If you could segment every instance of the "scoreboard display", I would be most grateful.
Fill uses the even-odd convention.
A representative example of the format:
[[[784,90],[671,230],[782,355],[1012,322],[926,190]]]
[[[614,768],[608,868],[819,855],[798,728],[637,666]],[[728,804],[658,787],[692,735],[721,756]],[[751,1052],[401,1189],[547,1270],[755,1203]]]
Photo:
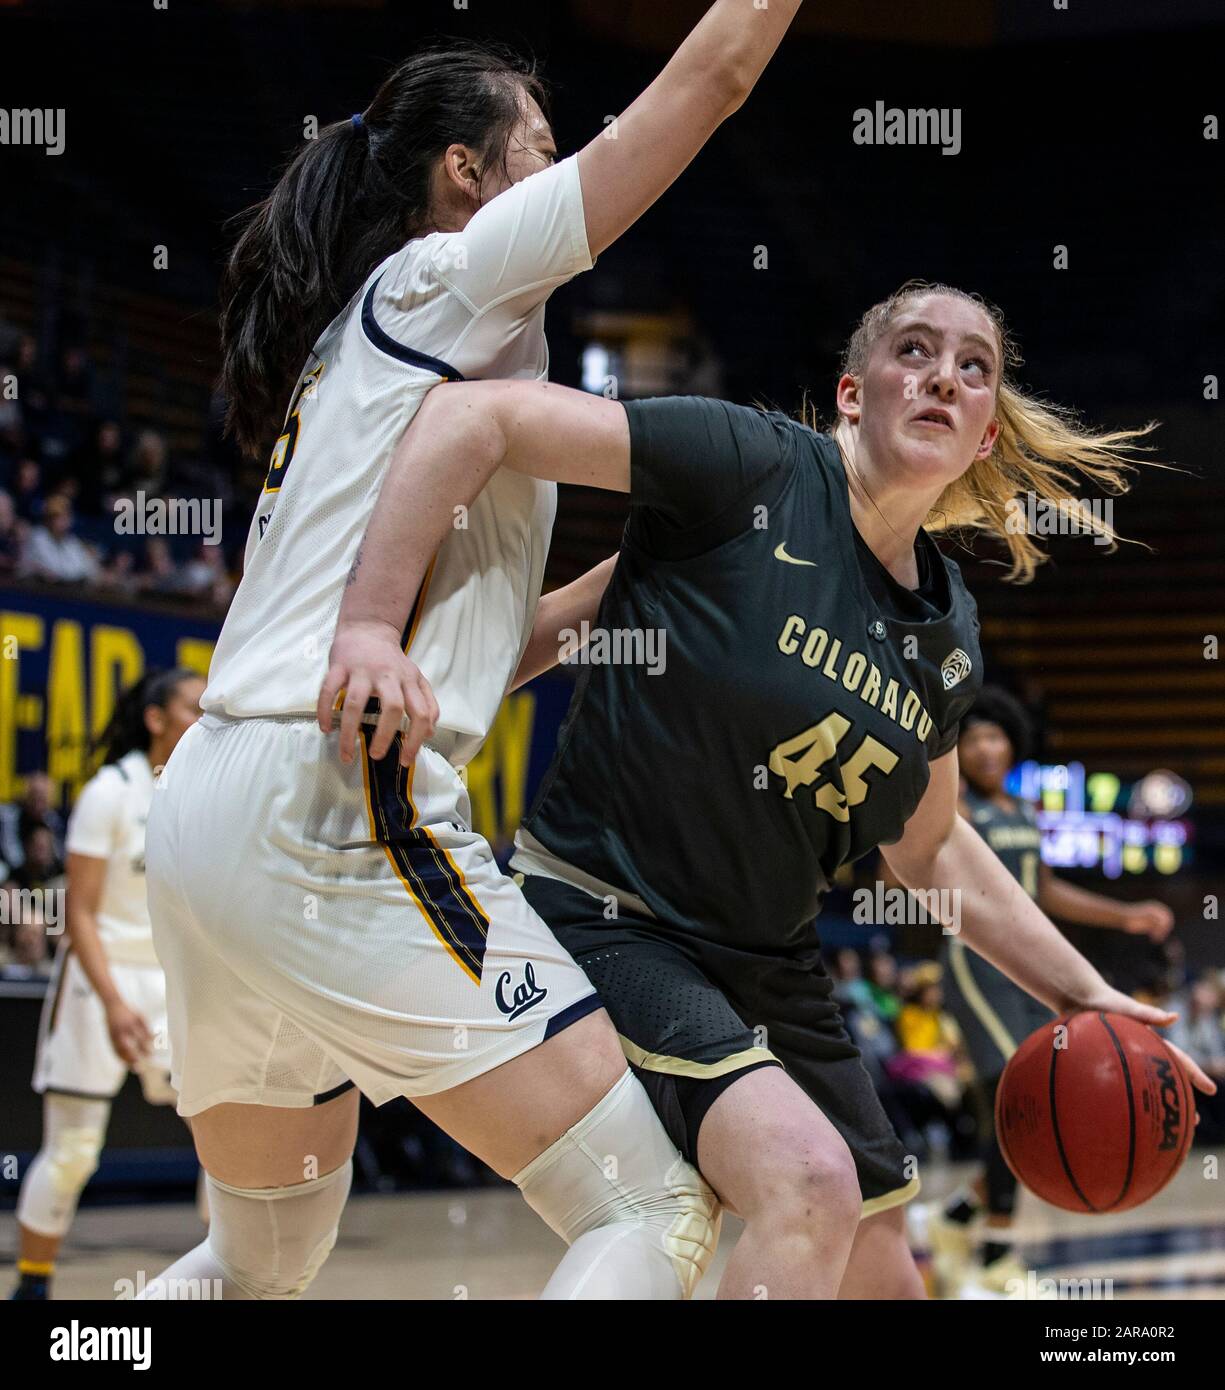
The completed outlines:
[[[1031,760],[1014,767],[1005,785],[1009,793],[1035,805],[1042,836],[1042,859],[1051,868],[1098,870],[1110,879],[1153,871],[1172,876],[1191,862],[1192,825],[1183,815],[1191,803],[1191,790],[1184,780],[1163,768],[1129,784],[1111,772],[1095,771],[1087,774],[1083,763],[1044,764]]]

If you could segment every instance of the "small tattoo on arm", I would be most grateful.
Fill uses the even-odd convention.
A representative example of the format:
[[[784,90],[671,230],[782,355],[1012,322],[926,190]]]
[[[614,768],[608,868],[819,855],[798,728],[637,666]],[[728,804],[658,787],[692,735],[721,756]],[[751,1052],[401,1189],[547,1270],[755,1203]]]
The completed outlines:
[[[352,586],[356,579],[362,556],[362,551],[364,547],[364,537],[359,546],[346,580],[346,588]]]

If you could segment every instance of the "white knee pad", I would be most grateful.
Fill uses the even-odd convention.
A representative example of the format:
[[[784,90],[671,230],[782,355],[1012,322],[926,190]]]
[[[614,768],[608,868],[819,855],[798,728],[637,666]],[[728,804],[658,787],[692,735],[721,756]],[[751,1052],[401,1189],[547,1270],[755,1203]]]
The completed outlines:
[[[110,1110],[109,1101],[50,1095],[45,1100],[44,1141],[23,1182],[17,1208],[18,1221],[29,1230],[48,1236],[64,1236],[70,1226],[80,1194],[97,1167]]]
[[[282,1188],[264,1189],[239,1189],[207,1176],[208,1199],[211,1216],[207,1244],[221,1269],[223,1279],[231,1280],[252,1299],[283,1300],[299,1298],[317,1274],[338,1237],[338,1222],[350,1189],[353,1163],[349,1159],[341,1167],[315,1180]]]
[[[611,1228],[648,1236],[650,1247],[668,1260],[682,1296],[688,1299],[716,1249],[721,1214],[715,1193],[672,1144],[640,1083],[628,1071],[591,1111],[513,1179],[529,1204],[555,1232],[571,1245],[592,1231]],[[645,1290],[639,1275],[627,1266],[625,1287]],[[641,1241],[638,1250],[620,1249],[616,1259],[643,1261]],[[643,1297],[677,1296],[652,1288],[628,1295]]]

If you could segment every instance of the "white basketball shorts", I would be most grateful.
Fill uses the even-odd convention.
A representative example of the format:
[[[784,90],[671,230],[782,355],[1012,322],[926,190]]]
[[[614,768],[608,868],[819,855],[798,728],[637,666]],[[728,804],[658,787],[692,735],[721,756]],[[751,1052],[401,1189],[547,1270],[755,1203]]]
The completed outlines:
[[[369,756],[366,730],[353,765],[340,764],[337,739],[306,718],[226,718],[209,714],[182,737],[155,788],[147,830],[147,878],[155,948],[166,973],[172,1079],[184,1117],[225,1101],[307,1108],[355,1084],[375,1103],[450,1089],[529,1050],[601,1005],[588,980],[497,864],[487,842],[469,828],[468,795],[455,768],[426,748],[408,770],[398,766],[398,739],[378,763]]]
[[[93,1099],[111,1099],[120,1091],[130,1069],[111,1044],[104,1007],[70,945],[60,948],[41,1014],[32,1089]],[[151,1050],[135,1070],[141,1077],[147,1099],[160,1103],[171,1099],[164,1083],[170,1067],[167,1032],[165,978],[160,967],[109,961],[110,975],[123,1001],[142,1016],[153,1038]]]

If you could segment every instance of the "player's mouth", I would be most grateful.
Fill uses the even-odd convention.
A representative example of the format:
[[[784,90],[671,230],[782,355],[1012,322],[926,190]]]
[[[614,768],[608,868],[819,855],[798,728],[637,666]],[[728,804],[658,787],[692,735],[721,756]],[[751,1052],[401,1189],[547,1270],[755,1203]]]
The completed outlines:
[[[953,430],[954,426],[951,414],[942,408],[929,408],[913,417],[911,423],[922,424]]]

